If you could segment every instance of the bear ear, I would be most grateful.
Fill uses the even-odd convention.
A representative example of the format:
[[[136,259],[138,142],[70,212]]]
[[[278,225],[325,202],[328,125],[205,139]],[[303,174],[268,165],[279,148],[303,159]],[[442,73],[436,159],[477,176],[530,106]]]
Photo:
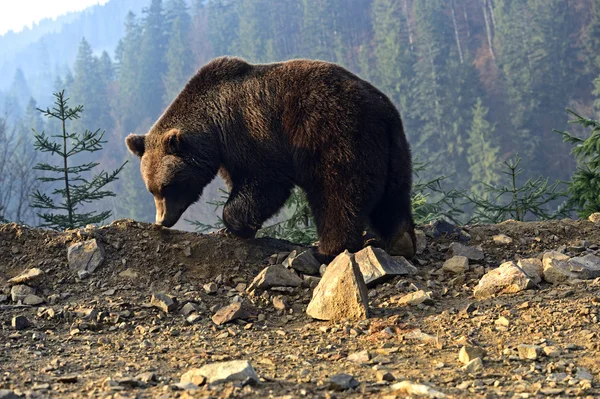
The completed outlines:
[[[179,129],[173,129],[164,134],[162,141],[164,147],[166,151],[171,154],[176,154],[180,152],[182,147],[182,139],[183,141],[182,135]]]
[[[126,138],[126,144],[129,150],[135,155],[141,158],[144,154],[145,150],[145,135],[129,134]]]

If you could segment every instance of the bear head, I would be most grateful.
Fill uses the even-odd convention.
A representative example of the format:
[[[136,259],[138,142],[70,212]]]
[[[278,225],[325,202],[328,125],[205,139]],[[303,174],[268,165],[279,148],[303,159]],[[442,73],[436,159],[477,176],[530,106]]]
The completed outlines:
[[[130,134],[126,139],[126,145],[130,151],[141,159],[140,167],[143,180],[148,190],[154,197],[156,209],[156,224],[171,228],[176,223],[187,208],[199,199],[205,186],[215,177],[219,167],[219,162],[215,159],[211,159],[210,154],[204,155],[195,150],[194,135],[184,133],[178,129],[171,129],[162,134],[150,133],[146,135]],[[217,158],[214,153],[212,158]]]

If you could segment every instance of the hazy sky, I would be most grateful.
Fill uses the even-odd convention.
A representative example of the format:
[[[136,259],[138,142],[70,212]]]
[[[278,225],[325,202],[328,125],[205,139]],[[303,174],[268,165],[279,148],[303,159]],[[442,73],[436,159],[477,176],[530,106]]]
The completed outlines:
[[[44,18],[54,18],[70,11],[76,11],[84,9],[92,5],[105,3],[109,0],[2,0],[0,16],[0,36],[10,30],[19,31],[25,26],[31,27],[32,22],[37,22]]]

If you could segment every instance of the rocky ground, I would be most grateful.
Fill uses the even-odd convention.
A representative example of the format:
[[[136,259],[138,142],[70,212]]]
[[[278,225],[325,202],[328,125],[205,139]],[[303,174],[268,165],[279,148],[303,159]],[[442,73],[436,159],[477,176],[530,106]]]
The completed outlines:
[[[303,248],[278,240],[262,239],[247,241],[156,228],[148,224],[122,220],[103,227],[61,233],[0,224],[0,398],[31,397],[195,398],[200,397],[295,397],[319,398],[368,397],[401,398],[407,397],[464,398],[598,397],[600,365],[600,264],[594,255],[600,253],[600,224],[585,220],[566,220],[538,223],[505,222],[499,225],[465,226],[457,231],[442,223],[421,227],[419,255],[410,260],[416,271],[402,259],[377,258],[403,270],[401,275],[365,286],[357,271],[366,258],[349,254],[334,268],[296,272],[290,270],[316,266],[309,260],[286,261],[288,252],[302,253]],[[334,312],[333,320],[319,321],[306,314],[316,285],[320,293],[343,289],[354,302],[339,308],[311,304],[310,315]],[[346,277],[331,276],[337,267]],[[344,309],[354,309],[344,320]]]

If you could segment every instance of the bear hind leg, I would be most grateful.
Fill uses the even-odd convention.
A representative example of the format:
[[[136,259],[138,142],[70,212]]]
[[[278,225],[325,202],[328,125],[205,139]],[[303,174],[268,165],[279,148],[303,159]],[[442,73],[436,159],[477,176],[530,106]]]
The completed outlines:
[[[406,232],[411,239],[413,250],[411,255],[410,253],[404,254],[409,258],[413,256],[416,249],[416,238],[414,230],[415,226],[413,221],[411,205],[410,188],[407,184],[390,184],[386,189],[385,193],[370,215],[370,225],[372,229],[382,240],[384,249],[394,255],[394,244],[398,242]]]

